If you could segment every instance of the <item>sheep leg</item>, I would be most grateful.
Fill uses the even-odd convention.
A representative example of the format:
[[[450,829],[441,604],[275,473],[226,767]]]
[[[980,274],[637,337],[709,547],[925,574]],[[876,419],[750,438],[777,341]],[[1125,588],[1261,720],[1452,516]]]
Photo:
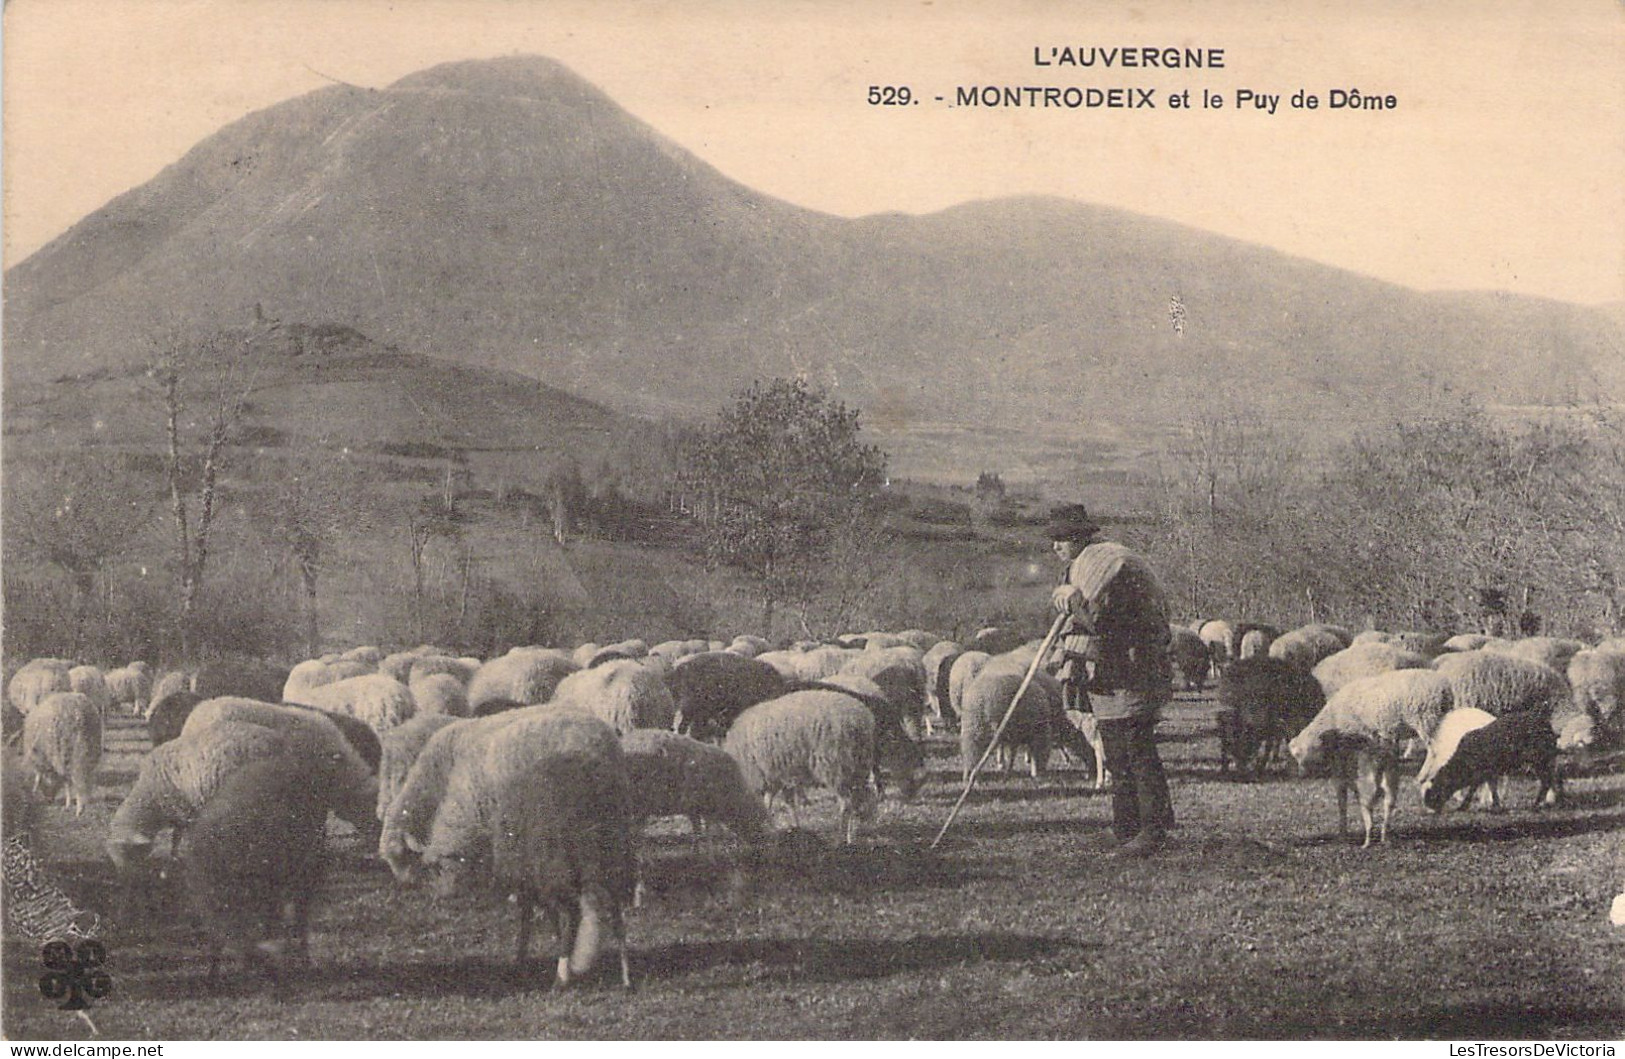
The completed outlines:
[[[1339,818],[1339,827],[1338,836],[1340,840],[1346,837],[1348,826],[1348,808],[1347,804],[1350,791],[1350,787],[1347,777],[1340,773],[1336,781],[1336,790]]]
[[[1394,793],[1396,781],[1397,762],[1385,761],[1380,768],[1379,775],[1382,800],[1382,815],[1379,841],[1383,844],[1387,844],[1389,823],[1394,802]]]

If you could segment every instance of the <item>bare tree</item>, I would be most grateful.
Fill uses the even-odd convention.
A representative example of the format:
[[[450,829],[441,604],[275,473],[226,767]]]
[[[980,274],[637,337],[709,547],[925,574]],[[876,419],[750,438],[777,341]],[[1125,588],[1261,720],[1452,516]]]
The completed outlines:
[[[192,618],[209,560],[211,535],[219,505],[218,486],[227,447],[242,422],[274,327],[259,317],[248,327],[217,331],[200,338],[165,337],[146,367],[146,374],[164,415],[165,475],[174,529],[176,570],[181,606],[181,640],[183,655],[190,652]]]
[[[304,639],[309,658],[321,655],[318,591],[321,575],[332,560],[333,546],[342,535],[366,534],[371,528],[371,513],[361,499],[365,491],[359,475],[343,455],[326,453],[297,457],[279,466],[268,487],[257,495],[256,516],[263,534],[285,551],[298,572],[304,603]]]

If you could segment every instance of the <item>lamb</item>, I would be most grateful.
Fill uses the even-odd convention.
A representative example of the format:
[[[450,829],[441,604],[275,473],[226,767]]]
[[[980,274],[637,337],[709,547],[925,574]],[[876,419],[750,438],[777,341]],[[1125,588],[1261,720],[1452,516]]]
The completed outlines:
[[[1369,641],[1360,643],[1357,636],[1355,644],[1328,657],[1313,667],[1312,674],[1321,684],[1329,701],[1343,687],[1356,680],[1396,670],[1428,668],[1429,658],[1388,643]]]
[[[484,663],[469,681],[468,699],[471,710],[489,700],[502,698],[529,704],[540,704],[548,701],[561,681],[579,668],[566,654],[548,649],[520,648]]]
[[[1453,704],[1449,680],[1428,669],[1401,669],[1357,680],[1343,686],[1288,746],[1299,767],[1307,770],[1328,757],[1333,761],[1339,807],[1340,835],[1346,830],[1346,800],[1350,788],[1357,790],[1365,831],[1364,847],[1370,846],[1373,810],[1379,793],[1383,806],[1380,840],[1385,843],[1397,782],[1400,741],[1408,735],[1428,740]]]
[[[1416,778],[1417,785],[1424,793],[1432,783],[1439,766],[1453,756],[1463,735],[1470,731],[1486,726],[1495,720],[1495,716],[1475,707],[1457,707],[1446,713],[1429,741],[1427,754]]]
[[[383,674],[374,673],[342,680],[305,690],[287,700],[293,702],[351,716],[366,723],[378,734],[411,718],[416,711],[416,704],[410,689]]]
[[[633,896],[637,878],[634,834],[629,821],[630,802],[625,764],[617,745],[608,753],[579,750],[549,752],[501,780],[496,799],[493,863],[497,885],[517,897],[516,966],[527,961],[534,910],[539,905],[551,916],[562,952],[555,971],[560,986],[591,972],[599,957],[605,933],[619,953],[622,985],[630,988],[623,910]]]
[[[604,662],[591,668],[573,673],[559,683],[550,701],[551,705],[579,708],[597,716],[611,725],[621,735],[638,728],[671,729],[676,715],[675,699],[665,680],[657,673],[634,660],[619,659]]]
[[[35,773],[33,789],[40,792],[43,783],[47,797],[53,796],[59,784],[63,784],[64,806],[73,808],[75,816],[81,816],[93,790],[95,772],[102,754],[102,711],[88,695],[76,692],[54,692],[44,697],[26,714],[21,745],[23,760]]]
[[[791,684],[780,671],[760,657],[748,658],[724,652],[685,656],[673,669],[667,679],[675,705],[674,729],[702,740],[720,740],[738,716],[752,705],[786,694]]]
[[[1462,734],[1453,754],[1442,754],[1433,762],[1434,770],[1428,782],[1422,785],[1423,803],[1436,813],[1455,792],[1495,781],[1498,777],[1526,768],[1534,772],[1541,783],[1532,806],[1538,809],[1550,791],[1557,803],[1561,803],[1562,789],[1556,772],[1557,738],[1548,720],[1535,712],[1526,711],[1503,715],[1482,726]]]
[[[25,715],[47,696],[55,693],[73,691],[68,673],[74,668],[74,663],[66,660],[41,658],[28,662],[14,674],[7,688],[8,698],[18,711]]]
[[[443,714],[455,717],[467,716],[469,712],[466,688],[455,674],[441,672],[426,675],[413,680],[409,689],[415,705],[417,715],[430,714]]]
[[[408,721],[389,730],[381,738],[381,755],[377,809],[377,818],[383,821],[389,807],[405,784],[412,765],[434,734],[459,719],[453,716],[440,713],[421,713]]]
[[[141,712],[149,702],[152,688],[152,678],[150,668],[146,662],[137,660],[126,666],[112,670],[105,674],[105,682],[114,706],[122,707],[132,714]]]
[[[1025,675],[1023,668],[1011,662],[994,659],[981,669],[965,691],[962,703],[960,741],[963,777],[967,779],[991,742]],[[1000,750],[1004,755],[1006,775],[1011,771],[1016,748],[1025,747],[1028,751],[1031,774],[1036,779],[1046,767],[1052,740],[1061,734],[1057,725],[1065,723],[1059,683],[1046,673],[1035,673],[1001,738]]]
[[[1221,675],[1218,688],[1221,774],[1234,762],[1239,776],[1260,776],[1286,740],[1306,726],[1326,704],[1326,696],[1319,682],[1292,662],[1267,656],[1238,659]]]
[[[632,820],[640,827],[650,817],[685,815],[697,832],[706,821],[723,823],[747,842],[759,843],[770,833],[768,816],[761,801],[747,789],[737,761],[721,748],[673,732],[642,728],[620,736],[630,783]]]
[[[804,788],[821,786],[834,792],[839,805],[837,833],[848,846],[854,842],[858,820],[873,815],[877,795],[870,778],[875,772],[875,719],[871,711],[848,695],[837,691],[816,689],[794,692],[753,706],[743,712],[729,729],[722,747],[737,761],[748,790],[763,797],[769,808],[775,795],[787,795],[793,816],[797,799]]]
[[[229,947],[238,951],[245,966],[261,966],[276,982],[279,959],[289,952],[301,962],[308,962],[308,920],[326,865],[324,830],[327,808],[323,795],[309,780],[300,757],[276,755],[247,763],[226,778],[203,806],[186,837],[180,858],[187,897],[207,936],[207,983],[215,983],[222,952]]]
[[[1213,664],[1206,645],[1196,633],[1184,627],[1170,625],[1171,641],[1170,651],[1173,663],[1178,669],[1184,689],[1188,691],[1199,691],[1203,686]]]

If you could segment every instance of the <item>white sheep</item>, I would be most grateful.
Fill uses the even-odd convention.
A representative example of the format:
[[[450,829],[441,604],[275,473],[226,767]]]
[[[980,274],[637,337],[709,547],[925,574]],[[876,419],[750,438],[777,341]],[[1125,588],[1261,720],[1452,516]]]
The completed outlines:
[[[25,716],[21,747],[23,760],[35,773],[33,789],[39,792],[45,785],[47,797],[54,795],[59,783],[63,785],[64,806],[73,808],[76,816],[82,815],[93,790],[95,772],[101,758],[103,733],[101,708],[86,694],[75,692],[54,692],[39,700]]]
[[[320,660],[308,660],[295,665],[289,673],[281,691],[281,700],[303,702],[305,694],[317,688],[343,680],[375,673],[375,667],[358,661],[346,661],[336,658],[331,662]]]
[[[966,780],[987,749],[1027,672],[1017,658],[1008,655],[996,657],[983,666],[962,694],[960,717],[960,740],[962,775]],[[1064,722],[1060,685],[1053,677],[1041,671],[1035,673],[1000,740],[999,754],[1003,756],[1007,776],[1013,767],[1016,748],[1027,748],[1031,775],[1036,778],[1044,771],[1053,741],[1060,734],[1057,725]]]
[[[1503,641],[1486,644],[1483,650],[1494,653],[1498,653],[1546,666],[1560,673],[1565,672],[1574,655],[1586,648],[1585,644],[1578,640],[1543,636],[1537,636],[1511,641]]]
[[[1453,704],[1449,680],[1429,669],[1400,669],[1357,680],[1343,686],[1288,746],[1299,767],[1307,769],[1330,757],[1333,762],[1340,817],[1340,836],[1346,830],[1346,800],[1350,789],[1357,791],[1365,830],[1364,846],[1370,846],[1373,809],[1380,794],[1383,804],[1380,840],[1385,843],[1396,789],[1401,740],[1408,738],[1429,739]]]
[[[1347,648],[1350,642],[1345,633],[1341,639],[1337,634],[1340,630],[1335,627],[1319,625],[1309,625],[1290,631],[1272,641],[1268,651],[1270,657],[1286,661],[1305,672],[1310,672],[1321,662]]]
[[[380,673],[371,673],[304,690],[298,696],[290,697],[288,701],[348,715],[364,722],[379,734],[410,719],[416,713],[416,703],[409,688]]]
[[[381,822],[385,817],[388,809],[404,786],[413,765],[433,735],[460,718],[442,713],[421,713],[409,721],[391,729],[381,736],[381,755],[377,809],[377,817]]]
[[[1449,678],[1457,707],[1477,707],[1497,716],[1528,710],[1537,711],[1550,720],[1569,712],[1572,694],[1566,678],[1559,672],[1545,665],[1506,654],[1482,651],[1443,654],[1434,662],[1433,669]]]
[[[787,798],[794,819],[797,799],[806,788],[823,787],[835,793],[839,806],[838,833],[846,844],[854,843],[858,820],[872,815],[877,796],[871,778],[875,770],[875,719],[870,710],[846,694],[829,690],[806,690],[792,693],[748,708],[734,721],[722,747],[737,760],[748,789],[761,796],[770,809],[772,800],[781,793]]]
[[[346,662],[353,662],[368,666],[374,673],[385,656],[382,650],[375,646],[361,646],[353,648],[341,653],[340,660]]]
[[[68,675],[76,664],[68,660],[42,658],[29,661],[14,674],[7,688],[8,697],[17,710],[26,715],[41,701],[50,694],[73,691]]]
[[[631,786],[632,818],[640,824],[652,817],[685,815],[696,832],[708,821],[725,824],[746,842],[759,842],[769,835],[769,820],[761,800],[748,791],[737,761],[723,749],[667,730],[640,729],[622,734],[621,742]]]
[[[564,653],[551,649],[517,648],[505,655],[485,662],[470,679],[468,690],[469,707],[472,711],[489,700],[504,699],[532,705],[548,702],[560,681],[580,668]]]
[[[738,634],[726,649],[732,653],[739,654],[745,657],[755,657],[771,649],[771,644],[766,638],[749,634]]]
[[[447,777],[445,793],[430,824],[421,855],[424,867],[439,871],[443,892],[459,890],[471,867],[482,864],[489,853],[498,793],[503,783],[534,762],[549,754],[585,753],[594,756],[610,755],[620,760],[619,736],[609,724],[585,711],[551,704],[541,708],[509,711],[510,723],[495,730],[495,735],[467,745]]]
[[[1329,701],[1341,688],[1353,681],[1396,670],[1428,668],[1430,661],[1428,657],[1405,649],[1393,643],[1369,640],[1361,642],[1356,636],[1356,642],[1349,647],[1326,658],[1312,668],[1311,673],[1322,686]]]
[[[671,729],[676,715],[676,702],[664,678],[657,672],[633,660],[617,659],[574,673],[560,681],[548,704],[582,709],[606,721],[621,735],[639,728]]]
[[[416,715],[433,714],[443,714],[455,717],[467,716],[469,712],[467,691],[463,683],[453,674],[441,672],[427,675],[414,680],[409,689],[416,708]]]
[[[1207,647],[1215,668],[1222,669],[1234,658],[1232,648],[1234,637],[1233,626],[1227,621],[1216,619],[1205,622],[1198,631],[1198,635]]]
[[[1607,651],[1599,648],[1577,651],[1569,663],[1567,674],[1576,707],[1598,722],[1619,726],[1620,708],[1625,702],[1625,651]]]
[[[102,671],[97,667],[89,665],[75,666],[69,673],[70,690],[87,696],[104,717],[113,704],[113,698]]]
[[[949,680],[949,706],[954,715],[962,717],[964,691],[980,670],[992,656],[986,652],[974,650],[968,650],[959,656],[951,666]]]
[[[1453,653],[1477,650],[1484,648],[1494,642],[1509,643],[1487,634],[1475,633],[1456,634],[1448,638],[1443,645],[1445,652]]]
[[[378,852],[399,881],[408,884],[417,880],[422,864],[422,853],[453,773],[459,767],[470,767],[485,738],[518,720],[521,714],[539,712],[547,707],[532,707],[522,710],[511,710],[485,717],[458,720],[434,732],[413,761],[405,779],[385,811]]]
[[[105,681],[114,705],[125,708],[129,714],[140,714],[149,703],[153,681],[150,666],[144,661],[137,660],[123,667],[112,670],[105,674]]]
[[[925,728],[926,708],[926,676],[921,653],[916,648],[906,646],[865,651],[848,661],[837,673],[848,673],[865,677],[873,681],[896,710],[902,725],[911,738],[919,738]]]
[[[1238,655],[1238,659],[1248,659],[1262,655],[1266,656],[1276,636],[1263,629],[1254,628],[1249,630],[1242,636]]]
[[[377,671],[403,683],[410,683],[410,676],[412,665],[422,656],[410,651],[403,651],[389,654],[378,663]]]
[[[193,692],[191,674],[183,671],[170,670],[164,673],[154,681],[150,698],[143,712],[144,718],[150,720],[154,708],[161,702],[181,692]]]
[[[443,674],[453,676],[465,689],[482,664],[478,659],[462,658],[447,656],[418,656],[408,667],[407,676],[401,681],[409,686],[413,683],[433,675]]]

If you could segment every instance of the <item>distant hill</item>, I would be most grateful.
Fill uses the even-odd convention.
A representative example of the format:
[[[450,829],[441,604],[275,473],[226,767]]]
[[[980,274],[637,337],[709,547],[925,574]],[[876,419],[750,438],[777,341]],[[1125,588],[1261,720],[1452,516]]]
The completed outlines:
[[[256,306],[280,320],[332,322],[411,356],[416,380],[458,365],[514,373],[613,407],[685,415],[710,412],[730,390],[760,376],[800,372],[829,383],[881,434],[914,439],[945,425],[1034,437],[1127,437],[1168,426],[1219,390],[1257,413],[1340,429],[1387,415],[1430,386],[1445,385],[1520,405],[1625,391],[1625,318],[1618,312],[1497,294],[1425,294],[1161,220],[1056,199],[1022,198],[968,204],[927,216],[886,215],[847,220],[802,209],[743,188],[659,135],[580,78],[545,58],[510,58],[439,65],[377,91],[336,85],[255,113],[209,137],[147,184],[118,197],[5,274],[6,408],[53,377],[124,370],[141,359],[141,337],[161,327],[240,324]],[[394,429],[402,415],[358,416],[348,399],[330,406],[308,393],[287,410],[299,430]],[[481,405],[479,432],[539,430],[505,421],[532,411],[525,402]],[[427,418],[467,419],[449,406],[475,376],[445,376],[424,387],[441,398]],[[358,387],[381,386],[404,361],[374,361]]]

